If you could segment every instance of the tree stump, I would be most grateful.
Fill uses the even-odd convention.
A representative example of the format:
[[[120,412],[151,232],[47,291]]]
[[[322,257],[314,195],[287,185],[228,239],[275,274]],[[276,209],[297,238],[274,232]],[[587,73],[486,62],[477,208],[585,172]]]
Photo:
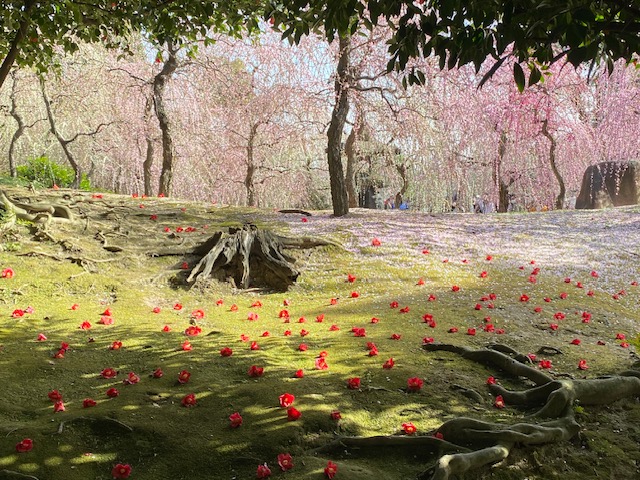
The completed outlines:
[[[294,267],[295,259],[282,251],[288,246],[285,239],[269,231],[259,230],[254,224],[248,224],[240,228],[229,228],[228,232],[218,232],[202,245],[194,250],[194,254],[203,256],[191,271],[186,281],[190,283],[210,278],[231,282],[235,287],[245,289],[251,287],[263,287],[279,291],[286,291],[296,280],[300,272]]]

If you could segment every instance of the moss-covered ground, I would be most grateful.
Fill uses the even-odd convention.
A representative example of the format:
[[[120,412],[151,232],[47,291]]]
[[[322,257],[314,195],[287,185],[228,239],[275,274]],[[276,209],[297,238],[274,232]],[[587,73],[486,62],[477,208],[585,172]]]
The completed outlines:
[[[3,239],[0,269],[12,268],[14,277],[0,279],[0,466],[0,478],[14,478],[9,471],[49,480],[109,479],[115,463],[130,464],[132,479],[252,479],[259,464],[268,463],[274,478],[321,479],[328,459],[338,463],[337,479],[409,479],[435,462],[434,452],[376,449],[317,455],[311,451],[339,435],[401,435],[403,422],[413,422],[419,435],[432,435],[443,421],[461,415],[506,423],[519,421],[526,412],[509,407],[498,411],[484,383],[490,374],[513,388],[525,388],[523,383],[449,354],[423,352],[423,338],[478,347],[498,341],[524,353],[534,353],[542,346],[556,347],[562,354],[538,358],[552,360],[552,372],[577,378],[610,374],[630,368],[637,358],[640,292],[632,282],[640,281],[637,263],[640,215],[633,209],[585,213],[571,212],[478,216],[356,211],[343,219],[331,219],[327,212],[319,212],[302,223],[300,216],[163,199],[83,194],[74,207],[85,217],[77,223],[52,225],[49,239],[34,239],[32,226],[21,224]],[[320,248],[296,253],[302,276],[287,293],[238,292],[222,282],[190,289],[180,285],[183,261],[193,267],[193,257],[148,255],[161,245],[202,241],[221,226],[236,225],[247,220],[289,236],[319,236],[342,243],[346,249]],[[517,450],[504,464],[468,474],[464,478],[539,479],[640,478],[640,404],[632,398],[608,406],[578,408],[583,431],[569,443]],[[301,418],[290,422],[278,396],[293,393]],[[291,453],[294,468],[283,474],[275,461],[279,453]],[[406,393],[407,379],[414,376],[425,380],[420,392]],[[48,393],[58,389],[66,410],[56,413]],[[476,403],[461,394],[458,385],[478,391],[485,400]],[[69,191],[40,192],[41,199],[57,202]],[[17,453],[16,444],[25,438],[33,439],[32,451]],[[229,416],[238,411],[244,420],[240,428],[231,428]],[[325,351],[328,370],[315,369],[315,361]],[[252,364],[265,369],[261,378],[247,375]],[[360,377],[361,389],[347,389],[348,378]],[[184,408],[182,399],[193,392],[197,405]],[[187,336],[184,331],[194,323],[202,329],[199,335]],[[115,368],[117,376],[108,380],[100,375],[104,368]],[[29,197],[27,190],[9,189],[9,196]],[[124,384],[131,371],[141,378],[136,384]],[[192,373],[188,383],[177,382],[182,370]],[[62,358],[54,358],[63,341],[69,345]],[[99,323],[109,308],[113,325]],[[369,356],[368,341],[376,344],[378,356]],[[435,327],[422,320],[426,313],[433,315]],[[95,407],[83,408],[85,398],[95,399]],[[105,394],[112,386],[120,393],[113,399]],[[392,369],[381,368],[390,357],[396,362]],[[588,370],[578,370],[579,360],[587,360]],[[233,350],[231,357],[219,354],[225,346]],[[353,327],[365,329],[364,337],[355,336]],[[279,314],[288,310],[288,324]],[[163,377],[151,376],[160,367]],[[583,311],[592,315],[586,324]],[[330,417],[339,410],[341,420]]]

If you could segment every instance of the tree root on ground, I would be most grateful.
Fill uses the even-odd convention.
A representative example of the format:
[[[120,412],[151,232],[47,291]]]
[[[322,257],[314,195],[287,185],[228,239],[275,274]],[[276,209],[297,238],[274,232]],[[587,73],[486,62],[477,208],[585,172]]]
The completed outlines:
[[[568,441],[579,433],[580,426],[574,419],[574,402],[584,405],[604,405],[621,399],[640,395],[640,371],[628,370],[616,376],[583,380],[557,380],[550,375],[532,366],[529,358],[504,345],[493,345],[479,350],[447,344],[426,344],[422,347],[427,351],[445,351],[454,353],[468,360],[495,368],[513,377],[523,377],[534,383],[534,387],[521,391],[510,391],[497,384],[488,385],[493,394],[502,396],[505,404],[539,409],[530,417],[533,421],[506,425],[462,417],[452,419],[441,425],[435,434],[439,437],[409,436],[339,438],[312,452],[323,452],[340,448],[400,447],[409,448],[436,445],[449,450],[443,455],[444,450],[439,451],[440,457],[432,468],[420,474],[418,478],[424,480],[447,480],[457,475],[505,460],[515,445],[526,446]]]
[[[0,479],[20,479],[35,480],[39,480],[38,477],[10,470],[4,469],[0,471]]]
[[[54,221],[74,221],[75,217],[68,206],[52,204],[38,204],[20,203],[10,200],[3,191],[0,191],[0,207],[9,215],[13,218],[13,224],[17,218],[37,225],[47,225]]]

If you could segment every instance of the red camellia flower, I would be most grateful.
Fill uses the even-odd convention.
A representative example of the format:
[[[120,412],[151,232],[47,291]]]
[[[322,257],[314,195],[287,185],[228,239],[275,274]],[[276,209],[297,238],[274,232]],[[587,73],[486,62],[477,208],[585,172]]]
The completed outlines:
[[[586,295],[590,297],[593,297],[595,295],[594,291],[590,290],[589,290]]]
[[[598,278],[599,276],[599,274],[595,271],[591,271],[591,273],[590,273],[593,278]]]
[[[352,332],[353,332],[355,337],[364,337],[366,336],[366,332],[365,328],[353,327]]]
[[[17,443],[15,448],[17,453],[25,453],[31,451],[33,447],[33,443],[32,439],[28,438],[24,438],[24,439]]]
[[[83,408],[88,408],[93,407],[97,405],[97,402],[94,400],[90,398],[85,398],[83,401]]]
[[[304,329],[303,328],[300,332],[300,336],[302,336],[303,337],[308,335],[309,333],[310,332]]]
[[[155,378],[161,378],[164,374],[161,368],[157,368],[152,374],[152,377]]]
[[[522,294],[520,298],[521,303],[522,302],[526,302],[530,300],[529,299],[528,295],[524,294]]]
[[[356,281],[357,277],[351,274],[348,274],[347,277],[347,282],[352,283],[354,283]]]
[[[106,368],[102,370],[101,375],[104,378],[110,379],[116,377],[117,373],[117,372],[115,369],[111,368]]]
[[[468,328],[467,331],[467,335],[474,336],[476,335],[476,329],[474,328]]]
[[[251,308],[259,308],[263,306],[261,301],[260,300],[256,300],[251,304]]]
[[[381,245],[381,241],[377,238],[374,238],[372,241],[372,246],[373,246],[377,247]]]
[[[181,401],[181,404],[185,407],[192,407],[196,405],[197,401],[194,394],[190,392],[190,394],[185,395]]]
[[[492,376],[491,376],[487,378],[486,383],[488,385],[496,384],[496,379]]]
[[[577,338],[574,338],[570,343],[570,344],[575,345],[579,345],[581,344],[581,340]]]
[[[242,342],[246,342],[248,341],[250,337],[246,336],[248,335],[242,334],[240,335],[240,339]]]
[[[569,277],[565,277],[564,282],[565,283],[569,284],[570,282],[571,284],[571,278]]]
[[[327,465],[324,470],[324,473],[326,477],[330,480],[334,478],[337,473],[338,469],[338,465],[332,462],[333,461],[328,461]]]
[[[301,220],[302,223],[306,223],[308,222],[308,218],[306,217],[302,217]]]
[[[52,402],[56,402],[62,400],[62,394],[57,390],[53,390],[48,393],[48,397]]]
[[[200,327],[196,325],[191,325],[185,329],[185,335],[190,336],[195,336],[199,335],[202,331],[201,327]]]
[[[617,333],[615,338],[617,339],[615,340],[624,340],[626,339],[626,335],[622,333]]]
[[[264,372],[264,368],[263,367],[259,367],[255,365],[253,365],[249,368],[248,375],[251,377],[260,377],[262,376]]]
[[[408,306],[406,306],[402,308],[398,311],[401,313],[409,313],[410,309]]]
[[[456,327],[451,327],[448,331],[448,333],[456,333],[458,332],[458,328]]]
[[[243,422],[243,418],[242,417],[238,412],[234,412],[229,416],[230,426],[232,428],[237,428],[241,426]]]
[[[559,327],[559,325],[554,323],[550,324],[549,326],[552,331],[556,331]]]
[[[238,311],[238,306],[236,304],[232,304],[230,308],[231,313],[232,312],[234,312]]]
[[[402,427],[405,434],[410,435],[414,435],[417,431],[417,429],[413,423],[409,422],[404,422],[406,423],[402,423]]]
[[[292,333],[291,330],[285,330],[283,334],[285,336],[291,336]]]
[[[294,373],[294,377],[297,378],[303,378],[304,376],[304,372],[301,368]]]
[[[338,326],[336,324],[332,324],[329,329],[329,331],[338,331],[340,330]]]
[[[127,378],[123,380],[124,385],[129,385],[136,384],[140,381],[140,377],[136,374],[133,372],[129,372]]]
[[[280,466],[280,467],[282,471],[287,471],[294,467],[291,455],[288,453],[282,453],[277,456],[278,465]]]
[[[110,388],[106,391],[106,395],[111,398],[114,398],[118,396],[119,395],[119,391],[115,388]]]
[[[10,279],[14,277],[15,273],[13,269],[11,268],[6,268],[2,270],[2,275],[1,273],[2,278],[5,278]]]
[[[252,341],[250,347],[251,350],[254,351],[259,350],[260,348],[258,343],[256,342],[258,341]]]
[[[323,314],[319,314],[321,315],[316,316],[316,322],[318,323],[322,323],[324,321],[325,315]]]
[[[335,421],[337,421],[341,419],[341,412],[337,410],[335,410],[330,413],[331,420],[332,419]]]
[[[377,356],[378,354],[378,350],[376,346],[374,344],[369,350],[368,355],[371,356]]]
[[[538,365],[540,368],[545,369],[550,369],[552,368],[552,364],[551,360],[541,360]]]
[[[351,298],[359,298],[359,296],[360,296],[358,292],[354,291],[350,294]]]
[[[568,296],[569,295],[565,292],[563,292],[560,294],[560,298],[562,299],[566,299]]]
[[[592,316],[591,313],[587,312],[582,312],[582,323],[589,323],[591,319]]]
[[[217,300],[216,301],[216,306],[222,306],[224,304],[224,300],[223,299],[219,299]]]
[[[261,337],[268,337],[270,336],[270,332],[268,331],[264,331],[261,335]]]
[[[392,301],[390,304],[390,308],[395,309],[393,308],[397,308],[399,307],[399,303],[396,301]]]
[[[393,340],[400,340],[401,338],[401,334],[393,333],[390,338]]]
[[[553,300],[549,297],[545,297],[544,300],[547,303],[549,303]]]
[[[372,317],[371,319],[371,323],[374,324],[375,324],[379,323],[379,319],[376,317]]]
[[[302,343],[298,346],[298,350],[302,352],[306,351],[308,350],[308,346],[304,343]]]
[[[330,301],[330,305],[336,305],[338,303],[338,299],[336,298],[331,298]]]
[[[279,318],[286,318],[288,319],[290,315],[289,314],[288,310],[284,309],[280,311],[278,315]]]
[[[37,341],[46,341],[47,339],[46,335],[42,334],[44,333],[39,333],[37,339]]]
[[[287,417],[289,421],[293,421],[297,420],[301,417],[301,413],[300,411],[293,407],[289,407],[287,410]]]
[[[232,349],[228,347],[225,347],[220,350],[220,355],[224,357],[228,357],[232,355],[233,353]]]
[[[163,332],[167,332],[171,331],[171,328],[167,325],[165,325],[162,329]]]
[[[430,302],[436,301],[437,299],[437,298],[434,294],[430,294],[427,300]]]
[[[394,360],[393,358],[389,358],[383,365],[383,368],[386,369],[392,369],[395,364]]]
[[[181,347],[183,351],[191,351],[192,349],[192,344],[187,340],[185,340],[182,345]]]
[[[303,316],[301,317],[299,317],[298,322],[299,323],[304,323],[306,322],[306,318]]]
[[[183,370],[179,373],[178,378],[178,382],[181,384],[185,384],[189,382],[191,374],[188,370]]]
[[[585,359],[580,359],[582,360],[579,360],[578,366],[577,368],[581,370],[585,370],[589,368]]]
[[[566,318],[565,314],[561,312],[558,312],[554,314],[554,319],[559,320],[564,320]]]
[[[454,292],[458,292],[460,289],[461,288],[457,285],[453,285],[451,289]]]
[[[258,320],[259,316],[254,312],[249,312],[247,318],[247,319],[251,321],[255,321]]]
[[[495,397],[494,403],[494,407],[500,409],[504,408],[505,407],[505,403],[503,397],[500,395],[499,395]]]
[[[203,319],[205,316],[205,312],[201,309],[197,309],[191,312],[191,317],[194,319],[198,319],[196,320]]]
[[[319,357],[315,359],[315,368],[319,370],[326,370],[329,368],[327,363],[325,357]]]
[[[113,468],[111,473],[114,479],[125,479],[129,477],[131,473],[132,467],[128,464],[116,464]]]
[[[282,408],[287,408],[289,407],[293,404],[295,400],[295,396],[289,393],[285,393],[279,396],[279,403]]]
[[[583,288],[583,284],[580,282],[576,282],[575,286],[577,287],[575,288]]]
[[[11,317],[16,318],[23,317],[25,313],[25,311],[21,309],[15,309],[12,313]]]
[[[91,328],[92,326],[90,322],[86,321],[85,321],[80,325],[80,329],[85,330],[87,330]]]
[[[117,350],[121,348],[122,348],[122,342],[120,341],[114,341],[109,348],[111,350]]]
[[[423,344],[429,344],[434,343],[434,338],[432,337],[424,337],[422,340]]]
[[[361,383],[361,379],[358,377],[352,377],[354,378],[349,378],[347,381],[347,385],[349,389],[353,389],[355,390],[360,388]]]
[[[69,308],[74,311],[79,309],[79,305],[78,304],[74,304]]]
[[[161,312],[161,311],[160,307],[154,307],[152,311],[153,313],[157,314]]]
[[[178,303],[175,303],[173,307],[173,309],[177,311],[182,310],[183,307],[182,304]]]
[[[98,323],[102,324],[103,325],[113,325],[114,323],[113,317],[104,315],[102,315]]]
[[[267,464],[265,463],[263,464],[258,466],[256,476],[256,478],[261,479],[271,476],[271,471]]]
[[[428,313],[427,313],[423,315],[422,318],[425,323],[429,323],[433,321],[433,315]]]
[[[534,308],[534,312],[538,313],[542,312],[542,307],[537,306],[537,307]]]
[[[410,392],[416,392],[420,390],[423,386],[423,380],[418,377],[412,377],[407,380],[407,390]]]
[[[60,359],[64,358],[66,351],[65,349],[59,349],[53,356],[53,358]]]
[[[620,345],[620,347],[625,348],[627,348],[631,345],[627,342],[622,342]]]
[[[482,271],[479,275],[480,278],[486,278],[488,275],[487,271]]]
[[[425,282],[423,278],[419,278],[416,284],[416,285],[420,286],[425,285]]]

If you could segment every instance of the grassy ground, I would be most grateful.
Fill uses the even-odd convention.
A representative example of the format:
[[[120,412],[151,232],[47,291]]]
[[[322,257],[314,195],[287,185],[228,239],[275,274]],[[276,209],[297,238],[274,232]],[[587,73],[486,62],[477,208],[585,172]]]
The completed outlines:
[[[526,385],[446,353],[425,353],[421,348],[423,338],[478,347],[497,341],[529,354],[547,345],[563,351],[552,358],[554,373],[580,378],[609,374],[630,368],[637,358],[640,291],[630,283],[640,279],[637,263],[640,215],[637,210],[476,216],[354,211],[347,219],[333,220],[323,211],[303,223],[299,216],[157,199],[138,199],[105,194],[101,200],[86,193],[75,206],[87,217],[74,225],[53,225],[50,239],[38,242],[26,224],[4,239],[0,269],[13,268],[14,277],[0,279],[0,468],[45,479],[109,479],[115,463],[131,464],[134,479],[255,479],[257,466],[268,462],[274,478],[321,479],[328,459],[338,463],[337,479],[408,479],[430,466],[436,458],[433,452],[374,449],[347,454],[317,455],[311,451],[339,435],[400,435],[404,421],[414,423],[420,435],[432,435],[443,421],[461,415],[507,423],[518,422],[526,412],[509,407],[497,411],[484,383],[490,374],[516,389]],[[149,257],[155,248],[204,240],[219,226],[237,225],[249,220],[291,236],[317,236],[342,242],[346,249],[324,248],[298,253],[302,275],[289,293],[238,293],[223,283],[190,290],[176,284],[183,261],[193,266],[193,257]],[[634,398],[605,407],[586,407],[578,417],[584,430],[569,443],[518,450],[502,465],[469,474],[464,478],[523,479],[633,478],[640,474],[640,407]],[[290,422],[278,396],[293,393],[301,418]],[[201,334],[190,338],[185,335],[194,311],[202,309]],[[278,453],[291,453],[295,467],[283,474],[275,461]],[[477,404],[458,393],[457,384],[477,390],[485,400]],[[48,393],[56,389],[62,394],[65,411],[55,413]],[[421,392],[406,393],[407,378],[418,376],[425,381]],[[19,454],[14,446],[25,437],[33,440],[33,451]],[[230,428],[229,416],[238,411],[244,419],[240,428]],[[329,369],[316,370],[315,360],[324,350]],[[113,326],[98,323],[107,307],[112,312]],[[187,409],[180,402],[192,392],[198,405]],[[246,374],[253,364],[265,369],[258,379]],[[347,389],[347,379],[360,377],[361,389]],[[53,358],[63,341],[70,345],[63,358]],[[123,384],[130,371],[141,377],[137,384]],[[65,192],[50,192],[41,198],[57,202]],[[119,372],[113,380],[100,377],[106,367]],[[374,342],[380,354],[370,357],[366,342]],[[177,381],[182,370],[192,373],[186,385]],[[431,329],[421,317],[431,313],[437,325]],[[96,400],[96,407],[82,408],[85,397]],[[353,327],[365,328],[366,337],[354,337]],[[482,331],[487,322],[506,333]],[[381,365],[392,356],[396,366],[384,370]],[[290,312],[289,324],[278,316],[284,308]],[[108,399],[106,391],[114,386],[120,395]],[[587,360],[589,370],[576,369],[581,359]],[[224,346],[233,350],[231,357],[220,356]],[[177,228],[192,226],[196,231],[175,233]],[[590,323],[581,322],[584,311],[592,314]],[[160,379],[150,375],[160,367],[164,374]],[[26,190],[15,190],[8,194],[28,196]],[[33,311],[16,317],[15,309]],[[193,350],[182,350],[187,339]],[[496,300],[481,300],[493,292]],[[342,420],[330,417],[338,409]],[[118,340],[122,348],[109,349]],[[293,377],[301,368],[304,378]]]

